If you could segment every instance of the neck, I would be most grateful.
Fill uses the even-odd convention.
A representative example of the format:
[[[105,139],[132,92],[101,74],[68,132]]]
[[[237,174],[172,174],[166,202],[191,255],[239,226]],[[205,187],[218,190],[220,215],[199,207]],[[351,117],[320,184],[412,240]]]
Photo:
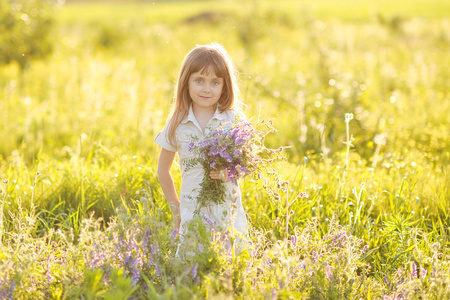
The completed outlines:
[[[199,119],[205,119],[209,120],[214,114],[216,109],[204,108],[193,107],[193,112],[196,118]]]
[[[204,132],[205,129],[207,124],[214,114],[215,113],[215,109],[212,110],[210,109],[194,108],[193,106],[193,111],[194,115],[202,130]]]

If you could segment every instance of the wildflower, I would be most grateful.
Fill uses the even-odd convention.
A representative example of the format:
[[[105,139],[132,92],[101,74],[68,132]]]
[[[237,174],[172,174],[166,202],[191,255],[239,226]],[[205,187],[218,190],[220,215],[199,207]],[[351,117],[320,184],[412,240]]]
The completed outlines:
[[[427,269],[423,268],[422,269],[422,277],[425,278],[427,274]]]
[[[361,254],[363,254],[368,250],[369,246],[370,245],[366,245],[362,248],[364,249],[361,249]]]
[[[156,246],[158,245],[152,244],[151,245],[151,254],[154,255],[158,253],[159,251],[158,247]]]
[[[413,278],[417,278],[417,267],[415,263],[413,262],[411,262],[412,272],[412,276]]]
[[[297,244],[297,237],[295,235],[291,235],[291,244],[293,248],[295,248]]]
[[[252,254],[253,257],[256,256],[258,250],[260,246],[258,244],[253,251]]]
[[[151,230],[148,228],[146,228],[145,231],[144,236],[142,240],[142,250],[144,255],[146,255],[148,250],[148,242],[151,234]]]
[[[156,262],[155,263],[155,267],[156,275],[159,276],[161,275],[159,264]]]
[[[229,122],[220,126],[214,130],[210,131],[202,141],[194,140],[188,144],[188,149],[195,155],[193,159],[187,162],[185,171],[187,171],[198,163],[201,164],[206,174],[213,170],[218,170],[225,169],[230,180],[236,185],[238,179],[248,174],[257,170],[258,165],[265,161],[259,155],[260,152],[266,152],[267,149],[260,145],[262,137],[261,133],[254,131],[249,122],[237,122],[233,123]],[[215,181],[208,176],[204,176],[197,199],[198,207],[196,211],[198,213],[201,207],[205,207],[211,202],[218,204],[222,203],[225,199],[225,189],[223,183]],[[272,154],[268,150],[267,153]]]
[[[193,279],[196,278],[197,274],[198,262],[196,262],[193,266],[190,273],[191,273],[191,275]]]
[[[345,122],[348,123],[354,118],[354,117],[352,113],[346,113],[345,116]]]
[[[178,228],[176,227],[174,227],[171,231],[170,235],[169,236],[172,242],[175,242],[175,240],[177,236],[178,232]]]
[[[214,226],[214,221],[209,218],[209,217],[204,214],[202,214],[203,221],[204,219],[210,226]]]
[[[252,266],[252,262],[250,262],[247,264],[246,273],[247,274],[248,274],[250,270],[250,269]]]
[[[211,160],[210,166],[212,169],[216,168],[216,162],[214,159],[212,162]]]
[[[303,260],[301,261],[300,261],[299,265],[299,269],[300,269],[306,272],[306,264]]]
[[[300,192],[299,195],[300,198],[309,198],[309,195],[305,192]]]
[[[326,262],[325,265],[325,274],[328,279],[332,279],[333,275],[332,277],[332,272],[330,267]]]

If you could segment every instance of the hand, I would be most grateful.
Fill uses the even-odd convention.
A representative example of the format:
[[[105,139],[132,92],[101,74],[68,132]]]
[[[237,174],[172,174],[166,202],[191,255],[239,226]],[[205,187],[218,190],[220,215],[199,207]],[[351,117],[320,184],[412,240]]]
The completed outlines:
[[[228,177],[226,170],[227,169],[224,169],[220,170],[215,170],[210,172],[210,175],[211,179],[220,180],[223,182],[228,182],[231,180]]]

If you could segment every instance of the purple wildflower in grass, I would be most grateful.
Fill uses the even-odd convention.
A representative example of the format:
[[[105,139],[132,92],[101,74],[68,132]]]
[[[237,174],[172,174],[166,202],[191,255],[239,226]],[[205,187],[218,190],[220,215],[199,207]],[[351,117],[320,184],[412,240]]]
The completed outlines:
[[[151,244],[151,254],[154,255],[158,254],[159,250],[156,244]]]
[[[412,276],[413,278],[417,278],[417,267],[415,263],[413,262],[411,262],[412,272]]]
[[[273,288],[271,290],[271,298],[272,300],[276,300],[277,295],[276,290],[277,289]]]
[[[146,255],[148,251],[148,242],[151,234],[151,230],[148,228],[146,228],[145,231],[142,241],[142,251],[144,255]]]
[[[190,142],[188,145],[188,150],[191,151],[194,147],[195,146],[194,142]]]
[[[423,268],[422,269],[422,276],[424,279],[427,275],[427,269]]]
[[[316,251],[313,251],[313,263],[316,263],[318,260],[318,256]]]
[[[4,280],[0,280],[0,299],[11,300],[13,299],[13,295],[16,285],[15,280],[13,279],[9,280],[8,277],[8,275]],[[9,285],[8,282],[8,280],[9,281]]]
[[[119,241],[122,246],[125,246],[126,245],[121,234],[119,236]]]
[[[239,146],[240,145],[244,144],[245,142],[245,140],[239,136],[235,139],[235,145]]]
[[[272,259],[270,258],[266,260],[267,267],[270,268],[271,268],[272,264]]]
[[[155,267],[156,275],[159,276],[161,275],[159,264],[156,262],[155,263]]]
[[[174,227],[171,231],[169,236],[171,241],[173,242],[171,243],[174,243],[177,237],[178,232],[178,228],[176,227]]]
[[[297,237],[295,235],[291,235],[290,243],[292,247],[292,248],[296,248],[297,242]]]
[[[233,153],[233,157],[236,157],[234,158],[241,156],[243,152],[242,151],[241,149],[236,149]]]
[[[309,198],[309,195],[305,192],[300,192],[298,196],[301,198]]]
[[[385,275],[383,279],[386,284],[390,286],[390,282],[387,276]]]
[[[209,217],[204,214],[201,215],[203,219],[204,220],[211,226],[214,226],[214,221],[209,218]]]
[[[398,267],[397,273],[400,278],[399,284],[403,283],[405,279],[404,278],[402,270],[399,268]]]
[[[257,252],[258,251],[260,246],[258,244],[253,251],[252,254],[253,257],[256,256]]]
[[[299,265],[299,269],[305,271],[306,273],[306,264],[303,260],[301,261],[300,261]]]
[[[365,245],[361,250],[361,254],[363,254],[368,250],[369,246],[370,245]]]
[[[247,265],[246,272],[244,273],[248,274],[250,270],[250,269],[252,266],[252,262],[249,262]]]
[[[149,258],[148,264],[151,265],[155,264],[154,263],[154,261],[152,255],[150,255]]]
[[[330,266],[326,263],[325,264],[325,274],[328,279],[332,279],[333,276],[332,273]]]
[[[196,278],[197,274],[198,262],[195,262],[195,263],[192,268],[190,272],[191,275],[193,279]]]

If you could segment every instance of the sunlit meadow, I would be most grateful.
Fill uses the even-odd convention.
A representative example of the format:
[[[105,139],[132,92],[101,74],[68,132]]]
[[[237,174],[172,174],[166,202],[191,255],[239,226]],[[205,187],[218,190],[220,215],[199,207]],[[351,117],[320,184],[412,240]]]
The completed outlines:
[[[450,3],[444,0],[422,1],[230,1],[68,2],[52,12],[55,21],[51,37],[53,52],[45,59],[35,60],[23,71],[14,63],[0,66],[0,299],[338,299],[450,299],[449,235],[450,231],[450,123]],[[286,146],[285,160],[275,163],[276,173],[264,180],[242,179],[243,203],[250,224],[248,250],[240,252],[227,251],[223,237],[209,238],[200,221],[197,225],[196,247],[206,248],[191,259],[175,258],[178,240],[173,230],[170,210],[159,186],[156,169],[159,147],[153,142],[171,108],[175,79],[184,55],[196,44],[219,42],[226,47],[240,72],[240,85],[246,104],[246,115],[252,120],[271,120],[278,131],[267,135],[266,147],[276,148]],[[179,168],[173,168],[173,174],[179,186]]]

